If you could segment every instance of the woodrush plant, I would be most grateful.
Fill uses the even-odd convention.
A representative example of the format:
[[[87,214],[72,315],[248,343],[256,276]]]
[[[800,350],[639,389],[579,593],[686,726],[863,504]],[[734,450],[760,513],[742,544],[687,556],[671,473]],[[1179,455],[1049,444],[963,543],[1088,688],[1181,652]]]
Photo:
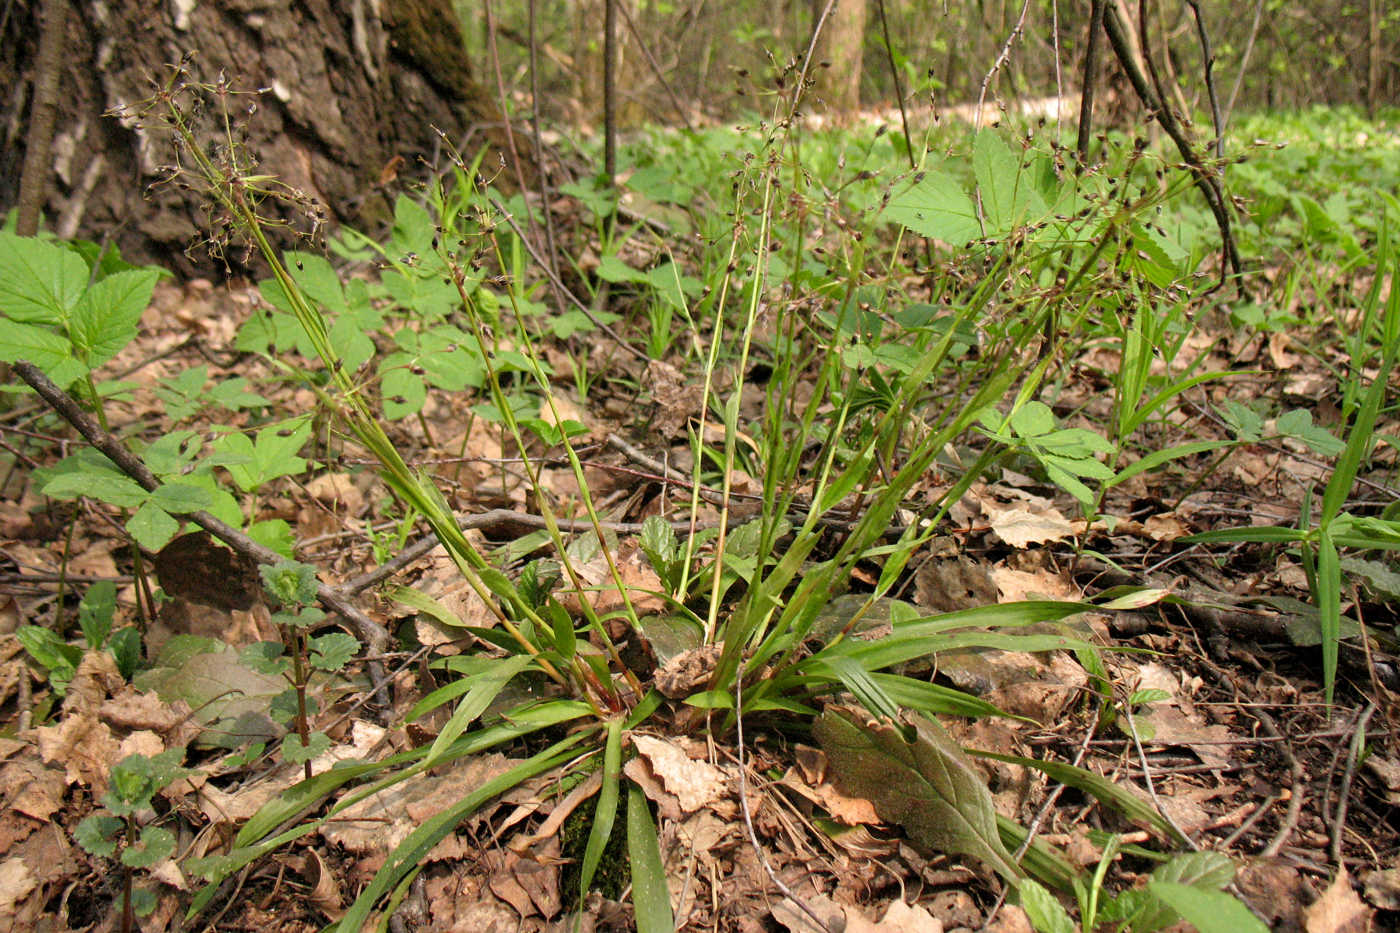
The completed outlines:
[[[696,621],[695,644],[718,655],[706,683],[674,699],[647,688],[623,660],[609,622],[640,639],[648,632],[610,548],[579,457],[566,429],[547,438],[563,449],[619,606],[607,619],[584,597],[577,620],[534,578],[514,582],[471,544],[430,479],[410,469],[389,439],[306,279],[307,260],[272,250],[258,205],[275,189],[248,167],[230,138],[221,163],[210,158],[186,117],[184,97],[229,91],[194,85],[179,71],[150,105],[173,129],[184,159],[272,269],[277,302],[302,328],[307,345],[326,366],[318,394],[380,463],[384,482],[410,509],[422,513],[498,627],[470,627],[423,596],[400,591],[400,599],[466,630],[505,654],[444,662],[462,677],[420,703],[420,710],[456,701],[450,718],[431,746],[310,776],[244,823],[230,851],[190,867],[215,883],[254,859],[313,831],[366,796],[441,765],[555,725],[570,724],[571,732],[423,822],[397,847],[338,924],[356,931],[386,896],[393,904],[426,854],[484,801],[533,776],[601,757],[602,785],[584,860],[583,888],[611,833],[628,735],[666,704],[686,722],[720,712],[710,723],[725,731],[754,716],[797,726],[817,714],[815,703],[847,691],[877,720],[827,711],[823,728],[834,749],[843,748],[855,769],[872,754],[890,755],[942,811],[976,815],[968,830],[929,829],[931,844],[988,860],[1014,884],[1029,870],[1064,885],[1067,871],[1042,850],[1019,866],[1012,863],[988,794],[936,722],[917,713],[994,714],[985,702],[889,669],[955,646],[1095,650],[1077,637],[1018,633],[1026,625],[1067,618],[1088,608],[1082,603],[1020,603],[931,617],[886,596],[948,508],[1000,455],[989,446],[928,509],[927,520],[908,523],[887,543],[898,510],[948,446],[1013,391],[1012,414],[1032,402],[1054,356],[1031,352],[1051,320],[1076,321],[1064,310],[1090,301],[1100,286],[1094,264],[1133,242],[1119,237],[1113,247],[1018,236],[1032,202],[996,207],[1001,239],[986,255],[985,276],[964,292],[948,295],[947,325],[930,335],[924,354],[887,384],[887,399],[852,443],[848,437],[866,368],[846,366],[838,338],[855,303],[843,301],[830,330],[815,327],[795,301],[772,304],[773,365],[752,464],[762,478],[764,507],[751,527],[737,527],[731,513],[747,372],[769,296],[771,249],[782,207],[780,175],[791,169],[799,199],[808,197],[801,167],[781,158],[782,132],[770,132],[735,187],[726,261],[710,302],[700,427],[692,434],[691,511],[697,512],[707,463],[718,463],[720,525],[705,555],[695,534],[672,542],[653,525],[645,544],[678,609]],[[482,364],[482,384],[532,486],[561,575],[575,593],[591,592],[539,481],[539,459],[502,379],[506,359],[530,380],[558,426],[565,421],[523,303],[525,292],[507,279],[499,296],[471,272],[479,260],[519,273],[518,251],[503,241],[501,206],[488,193],[437,219],[434,268],[444,269],[457,293],[463,328]],[[643,791],[627,783],[627,835],[639,929],[670,929],[671,913],[654,824]],[[1046,251],[1069,257],[1067,281],[1000,306],[1023,264],[1043,261]],[[834,620],[822,612],[864,561],[881,567],[874,593]],[[542,698],[507,710],[499,721],[477,721],[517,676],[553,682]],[[959,336],[1000,314],[1001,340],[986,344],[976,366],[952,367]],[[830,294],[856,295],[865,275],[867,247],[854,236]],[[863,639],[861,621],[885,604],[892,632],[879,640]],[[318,818],[284,828],[349,783],[360,783]],[[940,767],[964,774],[953,796],[931,776]],[[723,435],[723,450],[707,450],[711,418]],[[467,164],[458,161],[458,191],[469,190]],[[192,913],[210,903],[215,885],[195,897]],[[725,598],[736,582],[744,585],[736,605]],[[1125,206],[1115,222],[1132,222]]]

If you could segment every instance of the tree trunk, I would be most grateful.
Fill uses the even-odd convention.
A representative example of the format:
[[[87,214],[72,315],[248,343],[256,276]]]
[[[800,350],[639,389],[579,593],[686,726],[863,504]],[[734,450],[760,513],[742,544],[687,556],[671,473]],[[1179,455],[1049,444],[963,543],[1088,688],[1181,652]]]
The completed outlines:
[[[843,121],[859,110],[866,17],[866,0],[836,0],[818,38],[816,53],[818,61],[829,63],[823,74],[816,74],[816,91],[826,102],[834,116]],[[816,0],[813,6],[817,17],[826,4],[826,0]]]
[[[195,192],[157,183],[176,153],[152,122],[109,114],[149,98],[188,52],[191,78],[212,85],[225,75],[232,91],[264,90],[263,94],[229,96],[235,140],[246,131],[246,152],[258,161],[258,173],[270,175],[324,205],[328,219],[370,229],[391,215],[394,188],[450,166],[437,128],[469,159],[487,145],[482,172],[510,185],[515,169],[499,170],[509,158],[499,110],[471,76],[451,0],[293,0],[213,0],[169,3],[158,0],[74,0],[67,23],[66,58],[59,76],[59,104],[49,168],[53,176],[43,208],[48,228],[62,235],[112,240],[130,260],[176,263],[189,246],[208,235],[206,207]],[[0,28],[0,104],[0,210],[16,204],[20,162],[34,141],[27,138],[37,58],[38,2],[8,7]],[[220,114],[204,113],[200,135],[208,145],[226,141]],[[190,250],[190,263],[206,265],[205,256]]]

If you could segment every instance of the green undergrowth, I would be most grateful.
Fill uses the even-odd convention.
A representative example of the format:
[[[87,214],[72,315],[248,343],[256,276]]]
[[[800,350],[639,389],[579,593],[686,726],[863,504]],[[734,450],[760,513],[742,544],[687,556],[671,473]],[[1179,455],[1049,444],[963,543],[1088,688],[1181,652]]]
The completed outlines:
[[[1105,871],[1086,877],[1046,845],[1013,855],[1025,831],[996,815],[988,789],[936,716],[1001,716],[987,701],[910,672],[940,651],[974,648],[1072,652],[1093,675],[1105,710],[1141,702],[1113,689],[1099,644],[1068,623],[1088,610],[1142,609],[1163,593],[1121,588],[1082,602],[1027,601],[933,615],[900,597],[912,567],[967,489],[1010,468],[1062,493],[1085,520],[1108,520],[1106,497],[1131,479],[1199,468],[1237,445],[1285,437],[1337,461],[1333,478],[1298,528],[1215,532],[1214,540],[1266,541],[1296,548],[1312,574],[1329,696],[1335,671],[1341,548],[1400,546],[1400,524],[1345,510],[1352,480],[1379,440],[1371,436],[1400,339],[1400,296],[1380,284],[1395,273],[1389,194],[1297,186],[1274,147],[1232,140],[1244,162],[1218,166],[1248,209],[1237,228],[1248,254],[1308,256],[1263,282],[1219,282],[1219,234],[1186,175],[1152,145],[1110,135],[1082,171],[1046,130],[931,133],[916,141],[912,168],[902,135],[871,128],[821,135],[795,128],[783,107],[737,131],[651,134],[634,142],[621,189],[584,178],[563,188],[579,205],[588,248],[556,257],[560,279],[577,286],[577,302],[559,300],[520,232],[545,225],[537,203],[477,186],[476,164],[462,158],[438,184],[399,199],[387,237],[342,231],[325,253],[272,247],[263,207],[293,195],[257,173],[230,137],[216,162],[189,116],[211,91],[176,76],[145,112],[170,130],[190,177],[272,269],[234,347],[264,361],[269,384],[207,382],[198,367],[164,380],[170,416],[247,411],[253,427],[180,428],[126,438],[160,482],[146,490],[96,455],[79,452],[38,477],[48,496],[88,496],[124,510],[134,544],[155,553],[203,509],[291,557],[296,530],[259,521],[265,496],[348,451],[374,459],[397,530],[377,545],[388,555],[418,521],[437,536],[492,620],[464,621],[423,591],[392,590],[402,604],[474,638],[475,649],[431,662],[442,686],[417,703],[409,718],[445,713],[435,739],[383,760],[345,763],[301,781],[243,824],[230,847],[185,866],[205,882],[190,911],[197,914],[242,867],[311,833],[368,794],[491,749],[529,751],[506,771],[423,823],[392,854],[337,927],[350,932],[403,895],[429,850],[491,798],[541,774],[569,784],[598,773],[598,791],[567,823],[578,901],[617,872],[624,843],[639,930],[671,928],[654,814],[622,767],[640,736],[707,729],[717,742],[733,742],[740,727],[822,744],[842,779],[928,848],[975,857],[1011,885],[1043,930],[1071,922],[1048,889],[1059,889],[1091,924],[1109,908],[1120,929],[1154,930],[1186,917],[1205,930],[1249,929],[1226,893],[1234,869],[1171,853],[1184,843],[1170,821],[1093,773],[1029,761],[1154,831],[1163,865],[1148,886],[1109,896]],[[650,517],[635,542],[661,586],[643,593],[625,577],[617,534],[605,528],[579,450],[587,429],[565,413],[597,391],[639,390],[637,370],[600,364],[596,347],[623,359],[614,338],[681,369],[704,401],[689,417],[689,515],[710,508],[717,525],[692,534]],[[133,336],[156,272],[94,266],[82,247],[0,234],[0,346],[78,392],[94,412],[127,388],[100,380],[101,366]],[[1222,408],[1230,436],[1163,441],[1184,400],[1236,373],[1207,371],[1182,352],[1206,318],[1264,331],[1296,323],[1284,298],[1304,290],[1320,298],[1297,324],[1348,326],[1340,421],[1326,426],[1283,409]],[[502,555],[483,551],[465,532],[436,477],[411,465],[396,437],[428,425],[424,408],[435,393],[470,397],[479,429],[498,432],[546,526]],[[300,763],[329,740],[309,727],[308,670],[339,671],[354,639],[327,639],[305,575],[283,594],[287,649],[263,652],[263,669],[289,680],[297,735],[282,753]],[[1061,404],[1071,362],[1096,347],[1121,361],[1104,379],[1109,405],[1090,416]],[[652,670],[623,658],[638,643],[654,657],[705,657],[704,677],[682,690],[657,691]],[[1340,174],[1383,182],[1383,163],[1292,136]],[[565,516],[540,479],[546,460],[567,465],[578,486],[577,510]],[[76,665],[53,631],[30,650],[60,684]],[[290,417],[270,400],[287,383],[311,389],[319,408]],[[760,509],[737,514],[736,482],[758,483]],[[1315,114],[1341,134],[1363,132],[1348,115]],[[593,531],[566,534],[559,519],[582,519]],[[374,274],[343,275],[344,263],[370,264]],[[1287,128],[1252,118],[1251,135]]]

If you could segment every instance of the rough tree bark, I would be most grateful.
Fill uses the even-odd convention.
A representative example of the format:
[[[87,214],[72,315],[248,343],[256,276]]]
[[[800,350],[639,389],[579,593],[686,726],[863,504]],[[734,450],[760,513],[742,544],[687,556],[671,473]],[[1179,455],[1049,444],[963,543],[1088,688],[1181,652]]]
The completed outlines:
[[[151,187],[174,152],[151,128],[107,113],[143,101],[186,53],[193,53],[190,69],[197,80],[213,83],[223,74],[236,90],[267,88],[252,116],[234,114],[246,125],[248,151],[259,159],[261,172],[274,175],[328,207],[329,219],[368,228],[390,214],[394,171],[400,183],[448,166],[437,127],[468,157],[488,146],[482,172],[493,175],[508,157],[499,111],[469,69],[450,0],[181,0],[74,0],[67,23],[66,58],[59,79],[59,105],[50,161],[53,175],[44,207],[47,225],[61,235],[111,239],[130,260],[174,262],[201,236],[202,206],[194,194],[172,185]],[[0,25],[0,192],[0,211],[15,206],[33,95],[40,2],[7,4]],[[502,173],[509,187],[514,166]],[[205,257],[192,251],[190,261],[201,263]]]

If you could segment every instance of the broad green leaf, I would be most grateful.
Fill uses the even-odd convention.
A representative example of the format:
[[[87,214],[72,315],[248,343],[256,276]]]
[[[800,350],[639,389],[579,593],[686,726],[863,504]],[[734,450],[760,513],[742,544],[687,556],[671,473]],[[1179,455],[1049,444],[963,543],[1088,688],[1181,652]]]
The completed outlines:
[[[101,857],[111,857],[116,853],[117,835],[123,830],[125,825],[124,821],[109,814],[95,813],[81,821],[74,831],[74,838],[85,851]]]
[[[309,660],[312,667],[324,671],[340,671],[360,648],[360,642],[353,636],[343,632],[331,632],[311,638],[308,645],[311,652]]]
[[[950,176],[935,170],[916,175],[914,183],[892,199],[883,212],[883,216],[906,227],[919,235],[942,241],[952,246],[960,247],[982,236],[982,231],[973,202],[959,183]]]
[[[87,288],[89,267],[77,253],[55,244],[30,237],[21,237],[8,232],[0,232],[0,315],[15,322],[62,324]]]
[[[121,854],[121,862],[129,868],[148,868],[169,857],[175,850],[175,837],[168,829],[156,826],[147,826],[141,830],[138,843],[123,850]]]
[[[282,258],[293,279],[308,298],[337,315],[347,314],[349,310],[339,277],[328,261],[322,256],[316,254],[296,251],[287,251]]]
[[[114,618],[116,606],[116,595],[115,584],[108,579],[93,584],[84,595],[79,605],[79,625],[89,648],[94,649],[100,648],[106,643]]]
[[[158,551],[171,541],[179,531],[180,523],[167,512],[150,500],[140,506],[125,523],[126,530],[139,545],[149,551]]]
[[[938,851],[969,855],[981,860],[1013,884],[1023,877],[1000,841],[990,792],[959,747],[935,721],[914,713],[901,720],[913,729],[912,741],[893,723],[871,721],[862,710],[829,707],[812,729],[828,757],[835,782],[844,793],[869,799],[882,819],[901,825],[916,842]]]
[[[62,387],[87,371],[82,363],[74,358],[71,343],[62,336],[44,328],[0,318],[0,361],[11,362],[26,360],[32,363]]]
[[[1268,933],[1268,927],[1242,903],[1227,893],[1174,882],[1153,880],[1148,882],[1148,891],[1172,908],[1201,933]]]
[[[1009,148],[997,130],[987,128],[980,131],[974,141],[972,160],[986,223],[986,235],[1000,236],[1039,219],[1048,211],[1029,174],[1022,171],[1020,156]]]
[[[151,494],[130,478],[118,474],[85,470],[61,473],[45,484],[42,490],[43,494],[58,499],[69,499],[86,496],[123,508],[135,508],[145,503]]]
[[[1037,933],[1075,933],[1076,927],[1066,910],[1050,891],[1031,879],[1025,879],[1017,884],[1017,893],[1022,907]]]
[[[149,304],[158,273],[154,270],[143,269],[120,272],[101,279],[85,292],[73,310],[68,328],[70,338],[87,365],[94,369],[111,359],[136,337],[141,315]]]
[[[330,748],[331,742],[329,736],[322,732],[311,732],[308,736],[308,741],[303,745],[300,736],[294,733],[290,733],[283,738],[281,746],[281,754],[284,761],[300,764],[311,760],[322,754]]]
[[[674,933],[674,920],[666,877],[656,830],[645,794],[638,786],[629,784],[627,807],[627,836],[629,859],[632,877],[632,897],[638,933]]]
[[[149,502],[169,512],[179,514],[194,512],[206,508],[211,504],[212,498],[206,489],[184,483],[175,482],[163,484],[151,493]]]
[[[32,625],[22,625],[16,632],[17,640],[31,656],[49,671],[64,670],[74,672],[82,659],[83,653],[82,649],[68,644],[50,629]]]
[[[1178,883],[1205,890],[1221,890],[1235,879],[1235,866],[1228,857],[1215,852],[1189,852],[1177,855],[1153,870],[1151,880],[1157,882]],[[1152,895],[1149,889],[1138,889],[1124,894],[1140,893],[1137,908],[1140,912],[1131,925],[1135,933],[1150,933],[1179,921],[1180,917],[1176,911]]]

